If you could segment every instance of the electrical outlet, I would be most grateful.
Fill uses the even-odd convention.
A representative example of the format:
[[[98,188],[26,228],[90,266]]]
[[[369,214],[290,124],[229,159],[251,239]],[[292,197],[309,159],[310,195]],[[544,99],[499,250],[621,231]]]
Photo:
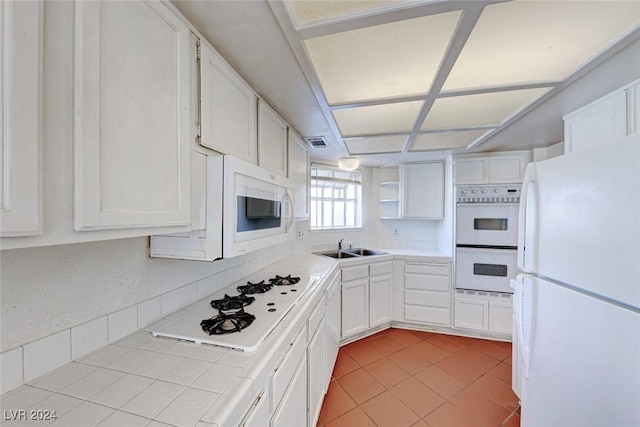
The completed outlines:
[[[393,234],[394,236],[398,236],[399,235],[399,231],[396,227],[394,230],[393,228]]]
[[[297,237],[299,238],[303,238],[305,234],[304,231],[300,230],[298,230],[297,233]]]

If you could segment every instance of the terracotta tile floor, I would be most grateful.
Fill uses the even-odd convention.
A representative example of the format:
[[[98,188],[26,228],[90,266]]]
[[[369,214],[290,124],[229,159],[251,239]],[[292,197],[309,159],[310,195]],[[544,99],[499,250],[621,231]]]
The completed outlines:
[[[318,427],[402,427],[407,426],[436,427],[519,427],[520,421],[518,400],[511,388],[511,343],[506,343],[417,331],[412,331],[392,328],[344,346],[340,350],[328,392],[325,398],[318,423]]]

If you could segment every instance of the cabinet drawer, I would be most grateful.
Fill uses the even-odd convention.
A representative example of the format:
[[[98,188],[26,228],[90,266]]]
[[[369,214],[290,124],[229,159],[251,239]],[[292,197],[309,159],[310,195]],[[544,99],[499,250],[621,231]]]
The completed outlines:
[[[350,267],[342,268],[342,282],[345,282],[361,278],[365,278],[369,276],[369,264],[359,265]]]
[[[405,290],[405,303],[420,306],[428,306],[445,308],[449,309],[451,304],[451,295],[447,292],[439,292],[423,291]]]
[[[405,289],[410,289],[434,291],[449,292],[450,290],[450,285],[449,276],[434,276],[426,275],[405,273]]]
[[[317,329],[320,324],[322,319],[325,315],[325,297],[323,296],[321,300],[313,311],[308,320],[308,324],[307,328],[308,334],[308,341],[311,341],[311,339],[314,335]]]
[[[405,305],[405,320],[410,321],[414,321],[438,324],[441,325],[450,326],[450,310],[448,309],[436,307],[423,307],[419,306]]]
[[[435,275],[449,276],[449,264],[443,264],[421,263],[415,263],[407,262],[405,265],[405,272],[409,273]]]
[[[382,262],[378,263],[370,264],[369,269],[369,276],[373,276],[391,273],[392,269],[392,264],[391,260],[386,262]]]
[[[289,384],[298,365],[306,354],[307,335],[304,327],[290,345],[290,349],[278,367],[275,368],[274,373],[271,379],[271,388],[272,408],[276,408]]]

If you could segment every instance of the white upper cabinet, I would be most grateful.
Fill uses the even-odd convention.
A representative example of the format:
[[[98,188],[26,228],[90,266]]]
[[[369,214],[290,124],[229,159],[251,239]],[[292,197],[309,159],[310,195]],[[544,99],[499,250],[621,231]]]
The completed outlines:
[[[257,122],[256,97],[253,91],[219,54],[203,42],[201,46],[201,133],[200,144],[221,153],[235,156],[253,164],[257,164]]]
[[[86,230],[186,225],[190,224],[190,139],[195,136],[193,123],[190,119],[190,62],[192,58],[189,29],[165,4],[158,2],[94,2],[78,1],[75,5],[75,69],[74,116],[75,230]]]
[[[461,157],[456,159],[456,184],[479,184],[488,183],[489,179],[489,158],[485,156],[477,156],[473,157]]]
[[[442,219],[444,216],[444,162],[433,162],[427,163],[403,164],[401,168],[402,176],[402,214],[403,218],[427,219]]]
[[[285,177],[287,176],[287,124],[261,99],[258,104],[258,165],[270,171]]]
[[[527,150],[525,151],[501,152],[482,155],[460,155],[455,158],[455,185],[482,184],[514,184],[521,183],[523,179],[526,166],[531,160],[531,152]]]
[[[574,113],[564,117],[565,133],[565,152],[580,151],[613,141],[626,135],[627,124],[626,109],[626,95],[625,91],[619,91],[604,98]]]
[[[294,132],[289,130],[288,157],[288,176],[293,187],[294,191],[294,199],[295,215],[296,219],[304,219],[309,218],[309,186],[310,172],[309,153],[302,138]]]
[[[640,132],[640,79],[574,112],[564,116],[565,136],[565,153],[579,151],[612,142],[623,137]]]
[[[0,107],[2,121],[0,139],[0,220],[1,226],[0,233],[1,237],[38,235],[42,232],[42,188],[41,99],[42,45],[42,18],[43,4],[39,1],[28,2],[8,1],[3,0],[0,4],[0,32],[2,52],[2,93]]]
[[[150,257],[186,259],[200,261],[211,261],[222,257],[222,237],[223,223],[222,219],[223,181],[223,156],[216,153],[204,154],[194,150],[192,154],[192,196],[192,211],[191,231],[161,235],[151,236],[150,245]]]

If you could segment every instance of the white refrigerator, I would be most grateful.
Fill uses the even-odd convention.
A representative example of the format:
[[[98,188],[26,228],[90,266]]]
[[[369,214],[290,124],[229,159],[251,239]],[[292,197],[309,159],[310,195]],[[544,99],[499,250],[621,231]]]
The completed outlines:
[[[519,216],[518,266],[523,272],[511,283],[514,290],[513,388],[521,400],[521,427],[625,427],[640,426],[640,134],[590,151],[578,152],[528,165],[523,184]]]

